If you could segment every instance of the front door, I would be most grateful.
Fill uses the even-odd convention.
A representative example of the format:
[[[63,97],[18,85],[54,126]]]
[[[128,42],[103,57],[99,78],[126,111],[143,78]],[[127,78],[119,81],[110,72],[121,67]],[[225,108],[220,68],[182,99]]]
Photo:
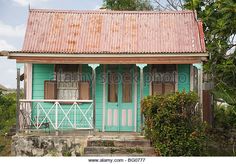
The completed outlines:
[[[107,100],[106,119],[106,123],[105,130],[108,131],[134,131],[134,123],[135,125],[134,118],[134,91],[133,72],[134,66],[132,65],[108,65],[107,74]]]

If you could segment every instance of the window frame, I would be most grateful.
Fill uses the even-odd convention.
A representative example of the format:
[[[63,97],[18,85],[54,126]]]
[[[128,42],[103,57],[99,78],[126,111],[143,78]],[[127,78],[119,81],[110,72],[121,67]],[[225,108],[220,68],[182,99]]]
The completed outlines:
[[[44,99],[48,99],[47,95],[49,94],[45,91],[48,91],[46,90],[47,84],[46,86],[47,81],[54,82],[56,83],[56,96],[54,98],[55,100],[59,100],[59,88],[58,83],[63,82],[58,80],[58,75],[59,69],[56,67],[59,67],[61,65],[65,66],[65,65],[69,67],[68,69],[69,70],[68,72],[72,72],[71,77],[70,76],[71,80],[67,83],[71,83],[73,82],[77,83],[77,87],[78,88],[74,89],[78,91],[78,95],[76,99],[71,98],[67,99],[61,99],[64,100],[81,100],[81,98],[83,94],[84,90],[83,89],[83,93],[81,89],[81,83],[85,83],[87,82],[89,86],[87,91],[86,95],[89,95],[87,100],[91,100],[91,84],[90,80],[81,81],[83,80],[81,76],[82,74],[82,65],[80,64],[75,65],[76,64],[55,64],[54,67],[54,79],[52,80],[45,80],[44,83]],[[72,68],[70,68],[71,65],[74,65],[74,66],[77,70],[78,71],[73,71]],[[76,80],[74,76],[74,75],[77,74],[76,76]],[[66,80],[63,81],[66,83]],[[66,72],[68,71],[64,71]],[[48,92],[50,92],[49,90]],[[83,100],[85,100],[84,98]]]

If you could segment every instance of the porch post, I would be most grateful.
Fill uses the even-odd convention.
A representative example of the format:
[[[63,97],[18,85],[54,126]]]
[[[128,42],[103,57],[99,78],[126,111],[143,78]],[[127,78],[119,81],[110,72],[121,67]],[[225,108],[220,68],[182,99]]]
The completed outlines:
[[[20,131],[19,130],[19,115],[20,101],[19,103],[20,95],[20,68],[17,68],[17,88],[16,103],[16,132]]]
[[[198,93],[200,106],[201,112],[201,117],[203,121],[203,110],[202,106],[203,100],[202,96],[203,94],[202,88],[203,78],[203,72],[202,61],[201,63],[193,64],[193,66],[197,67],[198,71]]]
[[[203,119],[203,104],[202,106],[203,102],[203,90],[202,86],[203,82],[203,72],[202,61],[200,64],[201,66],[199,72],[199,81],[200,85],[199,89],[200,97],[200,103],[201,115],[202,121]]]
[[[136,64],[136,67],[137,65],[140,69],[140,98],[142,101],[143,97],[143,69],[146,65],[147,67],[147,64]],[[144,117],[143,119],[143,114],[144,113],[140,112],[141,126],[141,131],[143,127],[143,121]]]
[[[88,67],[89,65],[92,69],[92,91],[93,107],[93,129],[95,132],[96,126],[96,122],[95,124],[96,120],[96,112],[95,114],[96,110],[95,111],[96,107],[96,102],[95,104],[96,100],[96,95],[95,97],[96,91],[96,68],[101,64],[88,64]]]

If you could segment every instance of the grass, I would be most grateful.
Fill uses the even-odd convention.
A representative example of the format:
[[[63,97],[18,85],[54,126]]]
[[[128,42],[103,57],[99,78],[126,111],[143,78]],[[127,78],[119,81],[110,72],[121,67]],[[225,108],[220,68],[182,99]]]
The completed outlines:
[[[222,131],[217,129],[214,129],[208,133],[207,146],[207,156],[234,156],[236,155],[234,151],[235,147],[236,149],[235,143],[236,145],[236,137],[234,133],[230,133],[226,131]]]
[[[11,137],[0,136],[0,156],[10,156],[11,154]]]

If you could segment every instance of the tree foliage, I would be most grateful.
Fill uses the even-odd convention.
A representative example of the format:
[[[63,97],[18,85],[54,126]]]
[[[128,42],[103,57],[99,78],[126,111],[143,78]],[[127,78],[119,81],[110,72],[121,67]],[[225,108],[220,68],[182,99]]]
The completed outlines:
[[[184,0],[153,0],[152,3],[155,10],[161,10],[159,11],[166,10],[183,10],[184,8]]]
[[[216,97],[220,98],[232,105],[235,105],[236,97],[236,35],[236,0],[215,0],[217,1],[209,0],[186,0],[185,7],[188,9],[193,9],[197,11],[198,15],[202,20],[204,24],[205,41],[206,41],[207,50],[210,56],[209,61],[204,65],[205,72],[212,75],[211,79],[215,84],[214,92]]]
[[[107,9],[114,10],[125,10],[132,11],[147,10],[151,10],[153,9],[151,4],[149,0],[104,0],[103,6]]]
[[[16,94],[14,93],[10,93],[6,95],[3,95],[1,91],[0,94],[0,135],[2,135],[9,131],[9,129],[15,124],[16,112],[15,114],[16,108]]]

